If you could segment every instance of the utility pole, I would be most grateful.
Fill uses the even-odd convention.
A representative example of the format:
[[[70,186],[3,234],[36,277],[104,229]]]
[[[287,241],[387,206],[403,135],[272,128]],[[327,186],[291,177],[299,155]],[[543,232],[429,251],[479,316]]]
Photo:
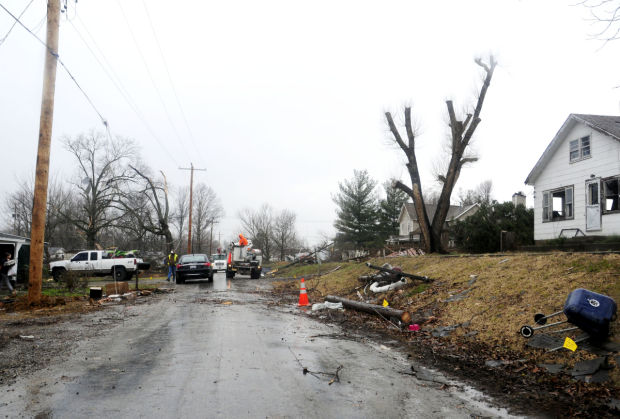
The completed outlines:
[[[28,303],[33,304],[39,304],[41,299],[42,272],[47,195],[51,139],[53,121],[54,99],[58,51],[60,7],[60,0],[47,0],[47,30],[44,75],[41,110],[38,149],[36,167],[34,196],[31,231]]]
[[[190,168],[178,168],[181,170],[191,170],[190,181],[190,194],[189,209],[188,244],[187,253],[190,254],[192,253],[192,244],[191,240],[192,222],[193,198],[193,175],[195,170],[200,171],[206,171],[206,169],[198,169],[194,168],[193,163],[190,163]]]

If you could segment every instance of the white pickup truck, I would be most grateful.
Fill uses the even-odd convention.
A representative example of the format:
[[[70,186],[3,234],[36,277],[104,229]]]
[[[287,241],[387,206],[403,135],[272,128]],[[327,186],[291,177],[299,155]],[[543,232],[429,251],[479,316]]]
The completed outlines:
[[[86,250],[78,253],[69,260],[56,261],[50,263],[50,271],[55,281],[61,280],[63,274],[68,271],[72,271],[94,276],[112,276],[118,281],[123,281],[128,280],[140,269],[148,269],[148,264],[145,264],[142,259],[134,257],[115,257],[109,251],[93,250]]]

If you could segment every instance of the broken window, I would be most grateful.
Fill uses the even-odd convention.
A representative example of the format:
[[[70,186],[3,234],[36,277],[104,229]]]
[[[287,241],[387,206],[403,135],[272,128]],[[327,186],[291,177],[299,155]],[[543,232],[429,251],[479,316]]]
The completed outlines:
[[[543,221],[557,221],[574,218],[573,211],[573,186],[569,186],[553,190],[543,192]]]
[[[569,146],[569,156],[571,162],[583,159],[589,157],[591,153],[590,146],[590,136],[586,136],[579,139],[574,140],[570,141]]]
[[[616,177],[603,180],[604,207],[604,212],[610,212],[619,210],[619,187],[620,177]]]

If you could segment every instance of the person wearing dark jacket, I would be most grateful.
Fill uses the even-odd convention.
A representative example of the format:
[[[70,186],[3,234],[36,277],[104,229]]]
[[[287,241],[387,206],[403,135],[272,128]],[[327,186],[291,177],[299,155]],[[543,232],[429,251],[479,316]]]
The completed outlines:
[[[7,287],[12,294],[15,294],[15,290],[14,290],[10,280],[9,281],[8,273],[11,268],[16,262],[12,259],[12,255],[7,251],[0,260],[0,283],[5,283]]]

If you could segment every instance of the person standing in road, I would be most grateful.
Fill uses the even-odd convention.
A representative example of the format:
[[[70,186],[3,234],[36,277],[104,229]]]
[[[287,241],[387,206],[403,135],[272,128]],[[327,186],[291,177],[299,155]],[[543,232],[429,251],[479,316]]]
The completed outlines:
[[[168,256],[167,258],[168,274],[167,281],[170,281],[172,277],[172,282],[176,282],[176,266],[178,259],[178,255],[172,250]]]
[[[16,292],[11,284],[8,276],[8,272],[15,263],[12,259],[12,255],[8,252],[6,252],[0,261],[0,282],[5,283],[11,294],[15,294]]]

